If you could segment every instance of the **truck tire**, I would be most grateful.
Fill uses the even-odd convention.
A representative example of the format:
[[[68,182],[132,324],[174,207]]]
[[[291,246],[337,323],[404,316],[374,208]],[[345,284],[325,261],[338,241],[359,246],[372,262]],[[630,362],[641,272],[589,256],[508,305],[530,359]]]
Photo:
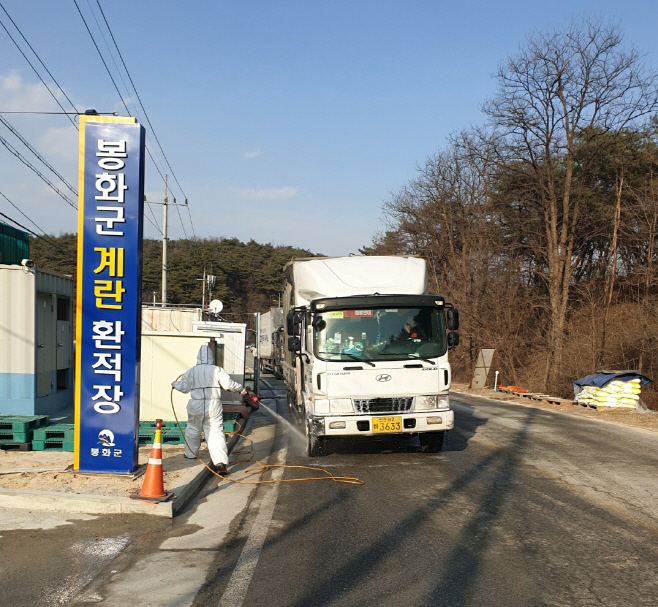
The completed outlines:
[[[289,415],[294,419],[295,423],[299,424],[300,422],[299,417],[297,413],[296,398],[294,393],[288,390],[287,395],[287,402]]]
[[[308,427],[308,422],[306,427],[307,449],[307,455],[310,457],[314,457],[323,456],[325,453],[325,437],[319,437],[313,434]]]
[[[430,453],[437,453],[441,451],[444,441],[445,431],[440,432],[422,433],[419,434],[420,448],[421,452]]]
[[[307,436],[307,455],[310,457],[315,457],[319,455],[319,441],[317,437],[309,433]]]

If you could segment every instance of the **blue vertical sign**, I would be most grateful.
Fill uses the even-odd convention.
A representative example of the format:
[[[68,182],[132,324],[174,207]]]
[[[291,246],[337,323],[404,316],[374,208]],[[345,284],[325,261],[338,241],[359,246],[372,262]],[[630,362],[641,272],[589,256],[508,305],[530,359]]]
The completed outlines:
[[[87,472],[129,474],[138,466],[139,428],[139,390],[144,179],[144,128],[133,118],[80,116],[80,144],[77,291],[74,469]]]

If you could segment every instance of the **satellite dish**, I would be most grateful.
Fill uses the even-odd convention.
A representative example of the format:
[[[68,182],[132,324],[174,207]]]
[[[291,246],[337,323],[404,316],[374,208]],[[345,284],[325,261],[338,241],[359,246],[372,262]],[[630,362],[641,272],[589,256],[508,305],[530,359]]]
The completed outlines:
[[[209,305],[209,310],[212,314],[217,315],[223,310],[223,305],[221,301],[219,300],[212,300]]]

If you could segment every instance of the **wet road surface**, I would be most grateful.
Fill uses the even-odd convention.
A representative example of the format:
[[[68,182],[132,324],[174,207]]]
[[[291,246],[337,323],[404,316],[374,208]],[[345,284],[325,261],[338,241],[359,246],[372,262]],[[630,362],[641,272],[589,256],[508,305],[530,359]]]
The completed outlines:
[[[155,517],[129,515],[119,516],[79,517],[75,515],[23,511],[15,511],[14,523],[9,522],[8,511],[3,512],[0,536],[0,605],[9,606],[51,607],[68,603],[120,553],[127,551],[138,557],[141,552],[151,549],[171,527],[171,521]],[[27,526],[32,528],[10,528]]]

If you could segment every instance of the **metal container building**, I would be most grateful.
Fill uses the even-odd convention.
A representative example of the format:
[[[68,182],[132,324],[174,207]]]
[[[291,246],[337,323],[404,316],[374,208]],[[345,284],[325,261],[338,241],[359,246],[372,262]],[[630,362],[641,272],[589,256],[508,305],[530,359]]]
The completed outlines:
[[[18,415],[48,415],[73,407],[73,336],[72,325],[74,282],[71,277],[48,272],[27,265],[12,265],[0,264],[0,413]]]

